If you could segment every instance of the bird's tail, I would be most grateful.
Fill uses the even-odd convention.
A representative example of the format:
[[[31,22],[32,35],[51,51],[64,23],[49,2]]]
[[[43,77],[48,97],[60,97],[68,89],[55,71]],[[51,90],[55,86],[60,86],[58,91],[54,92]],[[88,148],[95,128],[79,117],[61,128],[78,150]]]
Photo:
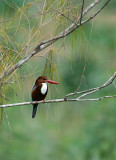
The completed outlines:
[[[33,109],[32,114],[32,118],[34,118],[36,114],[37,109],[37,105],[39,104],[33,104]]]

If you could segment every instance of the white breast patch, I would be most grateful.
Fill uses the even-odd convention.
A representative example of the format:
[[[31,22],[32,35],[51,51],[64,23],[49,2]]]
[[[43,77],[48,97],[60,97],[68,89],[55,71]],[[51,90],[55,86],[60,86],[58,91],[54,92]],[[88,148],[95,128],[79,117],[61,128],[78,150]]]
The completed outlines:
[[[46,83],[42,83],[41,92],[43,95],[47,92],[47,84]]]

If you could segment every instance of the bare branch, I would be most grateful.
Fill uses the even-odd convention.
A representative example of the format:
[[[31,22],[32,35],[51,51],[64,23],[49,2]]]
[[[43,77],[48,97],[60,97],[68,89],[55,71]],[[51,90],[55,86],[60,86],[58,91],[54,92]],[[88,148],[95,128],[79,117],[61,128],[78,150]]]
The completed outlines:
[[[16,106],[28,105],[33,104],[48,103],[55,103],[62,102],[66,102],[71,101],[69,102],[74,101],[78,102],[91,101],[98,101],[108,98],[115,98],[116,96],[116,95],[109,96],[105,96],[97,98],[93,98],[83,99],[83,97],[84,97],[91,94],[92,95],[93,93],[99,91],[97,90],[101,90],[101,89],[106,87],[110,85],[111,83],[112,85],[112,83],[116,77],[116,71],[109,79],[109,80],[102,85],[103,86],[98,87],[83,91],[80,92],[70,93],[69,94],[64,97],[66,98],[60,99],[48,100],[44,102],[42,101],[26,102],[11,104],[0,105],[0,108],[4,108]],[[71,99],[67,99],[67,97],[74,95],[76,94],[82,94],[80,97]]]
[[[82,22],[83,15],[84,3],[86,1],[83,0],[81,10],[80,21],[80,26],[81,24],[81,20]]]
[[[94,18],[95,16],[101,12],[101,9],[102,11],[105,7],[110,1],[111,0],[108,0],[98,11],[87,19],[81,23],[82,25],[88,22]]]
[[[70,96],[81,94],[83,94],[77,98],[79,98],[79,99],[83,97],[98,91],[99,90],[110,85],[112,82],[113,84],[113,82],[116,77],[116,72],[114,72],[114,74],[110,77],[108,81],[103,84],[102,86],[94,88],[87,90],[79,92],[70,93],[65,96],[65,100]]]
[[[39,104],[44,103],[42,104],[47,103],[54,103],[63,102],[67,102],[71,101],[69,102],[74,101],[82,102],[87,101],[98,101],[102,100],[106,98],[112,98],[116,97],[116,95],[112,95],[114,96],[106,96],[98,98],[92,99],[81,99],[77,98],[75,99],[71,99],[63,100],[65,99],[60,99],[46,100],[45,102],[41,101],[26,102],[18,103],[10,104],[0,105],[0,108],[5,108],[9,107],[20,106],[34,104]]]
[[[85,13],[88,13],[93,7],[99,3],[100,3],[101,0],[95,0],[84,10],[83,15],[83,16],[87,14]]]

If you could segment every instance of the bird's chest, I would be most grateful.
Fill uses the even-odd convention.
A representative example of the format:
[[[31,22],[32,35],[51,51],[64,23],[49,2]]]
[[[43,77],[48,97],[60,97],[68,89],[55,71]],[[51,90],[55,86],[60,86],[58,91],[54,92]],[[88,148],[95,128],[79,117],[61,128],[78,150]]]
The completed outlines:
[[[42,85],[40,91],[42,95],[45,95],[47,93],[48,87],[46,83],[42,83]]]
[[[48,87],[46,83],[41,83],[43,84],[39,85],[32,90],[32,100],[35,101],[39,101],[44,100],[46,96],[48,91]]]

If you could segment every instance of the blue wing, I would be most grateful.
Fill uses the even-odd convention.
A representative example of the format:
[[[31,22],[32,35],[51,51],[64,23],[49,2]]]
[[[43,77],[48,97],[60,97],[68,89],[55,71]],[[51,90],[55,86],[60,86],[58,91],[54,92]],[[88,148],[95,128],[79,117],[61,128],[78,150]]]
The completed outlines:
[[[34,89],[35,85],[35,83],[32,88],[32,91]],[[32,99],[31,97],[31,101],[34,101]]]
[[[32,91],[34,89],[35,85],[35,83],[32,88]]]

